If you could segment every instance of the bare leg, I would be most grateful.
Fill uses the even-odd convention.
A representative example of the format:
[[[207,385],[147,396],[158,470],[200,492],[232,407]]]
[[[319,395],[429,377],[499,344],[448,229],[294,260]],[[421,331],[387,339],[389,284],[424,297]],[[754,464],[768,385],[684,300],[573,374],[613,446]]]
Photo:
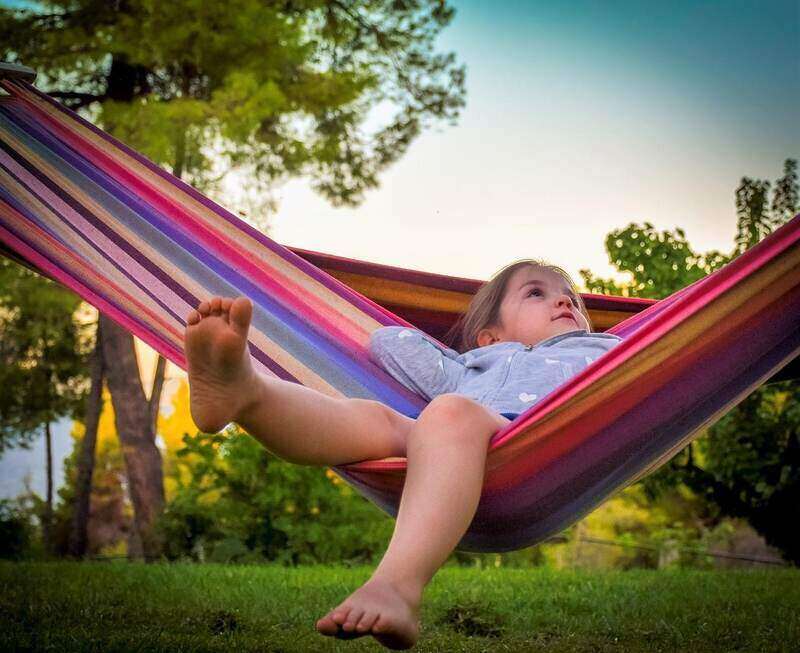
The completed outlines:
[[[408,464],[405,484],[393,536],[386,553],[370,580],[316,624],[322,634],[334,635],[343,630],[357,634],[372,634],[379,642],[391,648],[411,648],[419,636],[418,612],[424,588],[461,539],[473,517],[480,497],[489,438],[510,421],[461,395],[441,395],[433,400],[419,417],[408,436],[407,447]]]
[[[247,298],[225,299],[217,297],[203,303],[188,316],[185,343],[189,377],[191,414],[197,426],[205,432],[216,432],[234,420],[275,454],[290,462],[313,465],[334,465],[363,460],[405,455],[405,438],[415,421],[376,401],[360,399],[333,398],[298,384],[260,375],[253,368],[247,346],[247,335],[252,315],[252,305]]]
[[[187,318],[186,343],[193,420],[205,432],[214,432],[234,420],[279,456],[297,463],[329,465],[395,455],[408,455],[407,478],[394,532],[388,551],[370,580],[316,625],[323,634],[336,634],[339,628],[361,635],[371,634],[389,648],[409,648],[419,635],[418,615],[423,589],[457,544],[475,513],[481,489],[489,437],[509,421],[460,395],[443,395],[434,399],[415,422],[374,401],[334,399],[298,385],[255,374],[245,344],[253,307],[247,299],[215,299],[203,303]]]

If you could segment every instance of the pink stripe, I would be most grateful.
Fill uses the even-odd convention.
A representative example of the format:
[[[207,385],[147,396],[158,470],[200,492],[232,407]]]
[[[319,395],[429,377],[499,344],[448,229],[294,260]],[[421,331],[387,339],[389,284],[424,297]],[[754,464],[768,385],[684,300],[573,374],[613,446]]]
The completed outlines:
[[[55,120],[27,99],[28,104],[37,115],[37,121],[48,124],[51,130],[93,164],[145,200],[158,211],[182,225],[185,231],[203,243],[206,248],[230,263],[232,267],[262,288],[269,289],[269,294],[294,313],[315,315],[314,325],[324,334],[335,334],[335,340],[343,343],[346,348],[363,351],[368,345],[369,335],[355,323],[320,301],[318,297],[307,292],[292,279],[265,264],[263,269],[253,263],[255,259],[250,259],[242,255],[235,244],[221,232],[216,232],[208,228],[201,220],[162,194],[155,188],[119,164],[111,157],[75,132],[70,127]]]
[[[189,185],[174,177],[120,141],[88,122],[77,114],[66,108],[30,84],[22,82],[17,83],[0,80],[0,84],[19,95],[35,97],[68,117],[70,121],[75,122],[136,161],[155,174],[200,203],[224,221],[234,225],[255,240],[258,245],[265,248],[297,269],[299,273],[314,279],[332,292],[382,324],[394,324],[396,320],[381,321],[386,319],[386,315],[370,314],[372,307],[365,302],[363,296],[335,278],[327,274],[294,253],[289,249],[273,241],[220,206],[214,203]]]
[[[187,305],[171,291],[163,285],[161,281],[144,268],[104,234],[97,229],[34,176],[0,149],[0,161],[30,187],[37,199],[47,206],[66,223],[73,225],[80,235],[71,234],[71,237],[81,242],[79,247],[89,249],[89,245],[81,241],[85,239],[94,244],[102,251],[110,255],[119,268],[121,263],[139,280],[178,315],[188,312]],[[46,216],[38,215],[44,221],[49,222]],[[115,229],[103,221],[109,229]]]
[[[112,303],[73,276],[63,271],[0,224],[0,239],[51,278],[69,288],[88,301],[102,312],[108,314],[112,319],[158,351],[181,368],[187,368],[183,351],[177,349],[164,339],[129,317]],[[58,243],[49,239],[48,247],[69,254],[69,252],[60,247]],[[5,213],[13,212],[13,208],[0,201],[0,208],[6,209]],[[31,225],[20,216],[19,218],[27,229],[32,229]],[[167,332],[172,331],[160,320],[155,316],[156,322],[160,322]],[[91,275],[91,271],[84,268],[84,273]],[[148,310],[141,307],[142,311],[152,315]],[[103,280],[108,285],[113,287],[109,280]],[[129,298],[130,303],[135,303]],[[76,268],[82,267],[76,264]]]

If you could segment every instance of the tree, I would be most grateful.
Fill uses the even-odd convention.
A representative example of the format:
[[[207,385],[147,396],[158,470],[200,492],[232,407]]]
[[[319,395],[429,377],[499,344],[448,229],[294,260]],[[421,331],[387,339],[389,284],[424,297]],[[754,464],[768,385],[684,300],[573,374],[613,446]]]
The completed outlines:
[[[773,219],[779,224],[790,220],[796,213],[800,205],[800,198],[798,194],[797,160],[787,159],[784,164],[784,176],[777,181],[773,198],[772,207]]]
[[[694,251],[686,239],[684,231],[678,227],[674,232],[666,231],[659,233],[652,223],[645,222],[641,225],[632,223],[622,229],[611,232],[606,238],[605,245],[611,262],[619,271],[631,274],[631,280],[626,283],[618,283],[613,280],[596,277],[588,270],[580,270],[587,292],[613,295],[662,299],[712,272],[730,261],[731,257],[717,251],[700,254]]]
[[[163,477],[160,452],[156,446],[152,411],[141,384],[132,335],[101,314],[100,319],[103,359],[109,362],[106,369],[106,377],[113,404],[117,431],[122,447],[127,473],[128,489],[134,508],[134,520],[144,558],[150,560],[158,557],[161,552],[161,543],[155,528],[155,524],[163,509],[164,501]]]
[[[80,417],[86,394],[85,366],[87,349],[85,327],[74,318],[80,302],[78,297],[55,283],[40,277],[32,272],[5,259],[0,259],[0,389],[0,454],[9,446],[27,446],[44,431],[46,446],[47,485],[45,507],[42,521],[45,550],[51,551],[52,506],[53,502],[51,423],[65,416]]]
[[[84,535],[85,541],[81,556],[112,554],[135,551],[143,553],[134,521],[133,507],[126,489],[127,477],[123,451],[116,425],[117,421],[108,387],[104,385],[101,399],[98,403],[100,410],[94,429],[94,454],[92,464],[92,476],[88,485],[92,500],[86,502],[87,513]],[[54,521],[54,544],[57,553],[73,555],[74,547],[76,512],[82,507],[76,497],[80,488],[82,467],[81,462],[89,432],[89,416],[85,420],[73,422],[72,430],[73,448],[71,453],[64,461],[64,483],[58,490],[58,502],[55,508]]]
[[[718,515],[745,518],[772,545],[780,549],[786,558],[796,563],[800,562],[800,547],[793,533],[793,525],[800,517],[800,383],[795,379],[760,387],[657,472],[641,481],[651,498],[681,483],[716,507]],[[776,182],[770,210],[768,181],[743,178],[735,193],[738,219],[734,250],[728,255],[715,251],[700,255],[692,250],[682,230],[658,232],[651,223],[633,224],[609,234],[605,243],[610,259],[617,269],[631,274],[631,281],[625,285],[595,277],[587,269],[580,272],[588,291],[640,297],[663,298],[717,269],[754,245],[800,210],[795,160],[787,159],[784,165],[784,176]]]
[[[454,55],[434,52],[434,39],[455,14],[442,0],[354,0],[287,2],[243,0],[215,4],[193,0],[159,3],[143,0],[109,3],[98,0],[46,0],[33,8],[0,10],[0,55],[38,69],[45,77],[51,93],[73,108],[90,108],[96,123],[197,186],[208,186],[213,180],[214,158],[223,167],[246,166],[251,183],[280,181],[294,175],[309,175],[316,190],[335,203],[355,204],[362,200],[364,191],[377,185],[378,174],[401,156],[426,125],[435,120],[455,120],[464,102],[464,68],[456,65]]]
[[[211,193],[222,170],[246,170],[251,185],[262,198],[270,186],[293,176],[308,175],[314,188],[334,204],[357,204],[367,190],[377,186],[379,173],[403,155],[425,126],[436,120],[455,120],[464,102],[464,68],[456,65],[454,55],[435,53],[434,38],[451,21],[454,11],[441,0],[355,0],[292,2],[235,1],[212,4],[195,0],[161,3],[142,0],[108,3],[97,0],[47,0],[29,8],[0,10],[0,58],[37,67],[50,93],[180,177]],[[137,525],[148,525],[164,499],[161,476],[148,466],[158,464],[152,436],[165,365],[159,360],[152,396],[146,401],[138,383],[138,368],[128,341],[110,321],[104,329],[107,370],[118,372],[112,398],[129,420],[119,437],[130,437],[129,460],[149,487],[141,486],[142,500],[156,502],[152,505],[133,499],[143,514]],[[143,437],[125,436],[128,427],[145,429],[144,412],[150,411],[150,428]]]
[[[88,547],[88,524],[89,520],[98,426],[103,405],[102,398],[104,371],[104,365],[102,347],[102,335],[98,324],[94,348],[90,356],[90,388],[87,396],[84,423],[85,428],[79,451],[75,489],[73,500],[71,525],[67,550],[70,556],[80,559],[86,555]]]

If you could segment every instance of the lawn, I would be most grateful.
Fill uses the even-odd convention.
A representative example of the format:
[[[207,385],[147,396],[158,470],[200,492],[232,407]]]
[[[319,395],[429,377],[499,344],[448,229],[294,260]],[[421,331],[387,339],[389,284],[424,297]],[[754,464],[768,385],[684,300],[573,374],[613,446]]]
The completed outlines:
[[[797,651],[800,644],[800,569],[773,569],[732,571],[642,570],[613,572],[557,571],[549,569],[476,569],[445,567],[427,588],[422,615],[422,637],[414,650],[422,652],[479,651],[644,651]],[[280,652],[385,650],[369,637],[351,641],[338,641],[316,635],[313,622],[369,577],[372,568],[240,566],[174,564],[147,564],[113,563],[0,563],[0,651],[239,651]]]

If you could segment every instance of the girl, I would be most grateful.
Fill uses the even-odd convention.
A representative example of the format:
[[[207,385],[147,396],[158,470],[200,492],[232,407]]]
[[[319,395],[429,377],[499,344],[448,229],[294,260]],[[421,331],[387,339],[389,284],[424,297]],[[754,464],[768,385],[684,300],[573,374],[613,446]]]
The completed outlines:
[[[407,456],[407,473],[395,529],[384,557],[368,581],[315,624],[320,633],[347,639],[369,634],[385,646],[395,649],[412,648],[419,636],[419,611],[423,590],[463,536],[472,519],[480,497],[490,436],[620,341],[615,335],[592,333],[588,314],[567,273],[555,266],[526,258],[505,267],[478,290],[460,324],[462,354],[442,347],[417,330],[400,327],[380,327],[371,336],[370,355],[400,382],[431,400],[415,421],[374,400],[333,398],[300,385],[255,373],[246,344],[253,306],[247,298],[206,300],[188,316],[185,342],[190,390],[190,408],[195,424],[205,432],[216,432],[234,420],[278,456],[299,464],[330,466],[393,456]]]

